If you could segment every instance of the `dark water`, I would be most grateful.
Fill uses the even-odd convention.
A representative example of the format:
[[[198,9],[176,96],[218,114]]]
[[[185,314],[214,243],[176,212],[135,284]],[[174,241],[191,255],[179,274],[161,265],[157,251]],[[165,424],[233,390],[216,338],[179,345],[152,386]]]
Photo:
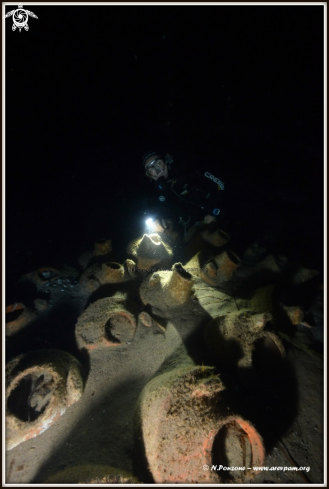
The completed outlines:
[[[220,226],[231,234],[239,252],[255,240],[265,236],[268,245],[277,253],[286,254],[310,267],[323,267],[323,7],[318,7],[177,7],[65,7],[36,6],[38,19],[30,19],[30,32],[11,32],[11,19],[6,20],[6,280],[8,292],[22,274],[43,266],[58,266],[62,263],[75,263],[80,253],[92,248],[97,238],[113,238],[114,247],[121,250],[131,239],[144,232],[143,213],[147,209],[148,183],[143,174],[141,158],[147,149],[185,150],[201,154],[200,167],[210,158],[225,177],[227,198],[220,216]]]

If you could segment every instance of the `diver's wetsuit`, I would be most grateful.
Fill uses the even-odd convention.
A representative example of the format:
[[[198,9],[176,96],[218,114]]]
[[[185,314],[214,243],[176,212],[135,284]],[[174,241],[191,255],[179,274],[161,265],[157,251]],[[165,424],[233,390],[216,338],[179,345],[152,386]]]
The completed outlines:
[[[157,218],[171,219],[178,222],[181,217],[185,222],[189,217],[191,225],[194,221],[203,220],[207,214],[215,216],[222,212],[223,199],[225,192],[223,183],[218,172],[213,165],[203,164],[203,170],[200,169],[200,162],[197,169],[193,169],[194,165],[190,158],[187,159],[184,155],[173,155],[173,164],[168,165],[168,179],[161,178],[157,181],[151,180],[153,190],[152,209]]]

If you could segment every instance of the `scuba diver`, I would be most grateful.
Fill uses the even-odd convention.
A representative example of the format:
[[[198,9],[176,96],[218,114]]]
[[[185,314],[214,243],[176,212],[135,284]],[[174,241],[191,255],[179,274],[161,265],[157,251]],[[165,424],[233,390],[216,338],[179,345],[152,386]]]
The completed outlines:
[[[200,160],[192,157],[184,159],[180,153],[174,156],[169,154],[163,155],[154,151],[148,151],[143,158],[143,168],[152,185],[153,195],[152,209],[153,215],[156,219],[152,228],[157,232],[162,232],[166,229],[171,230],[177,220],[184,228],[184,242],[187,243],[201,226],[214,222],[221,211],[220,207],[223,203],[224,183],[218,179],[217,174],[206,164],[202,170],[194,168]]]

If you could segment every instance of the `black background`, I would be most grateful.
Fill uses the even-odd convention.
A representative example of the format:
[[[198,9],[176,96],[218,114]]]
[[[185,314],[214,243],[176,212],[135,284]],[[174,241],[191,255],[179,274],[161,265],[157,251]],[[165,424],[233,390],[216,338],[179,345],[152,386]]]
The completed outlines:
[[[39,19],[29,18],[29,31],[12,31],[12,18],[6,18],[5,77],[6,133],[6,257],[8,286],[22,274],[42,266],[53,266],[77,257],[99,238],[113,238],[115,247],[127,242],[127,229],[134,238],[141,227],[141,218],[149,183],[142,172],[141,156],[149,149],[186,150],[200,153],[216,162],[218,178],[225,174],[226,192],[229,197],[223,226],[253,229],[250,241],[257,237],[257,230],[273,223],[279,232],[281,250],[310,266],[322,266],[323,238],[323,6],[300,5],[292,6],[203,6],[199,5],[173,6],[110,6],[52,6],[34,4],[24,7],[37,15]],[[6,6],[6,13],[14,7]]]

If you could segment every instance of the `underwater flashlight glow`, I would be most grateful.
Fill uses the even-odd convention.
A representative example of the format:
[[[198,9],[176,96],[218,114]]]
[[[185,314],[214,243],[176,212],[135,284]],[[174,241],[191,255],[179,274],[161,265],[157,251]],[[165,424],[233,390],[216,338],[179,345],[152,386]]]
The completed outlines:
[[[153,219],[152,218],[148,218],[146,221],[146,225],[149,226],[151,226],[153,222]]]

